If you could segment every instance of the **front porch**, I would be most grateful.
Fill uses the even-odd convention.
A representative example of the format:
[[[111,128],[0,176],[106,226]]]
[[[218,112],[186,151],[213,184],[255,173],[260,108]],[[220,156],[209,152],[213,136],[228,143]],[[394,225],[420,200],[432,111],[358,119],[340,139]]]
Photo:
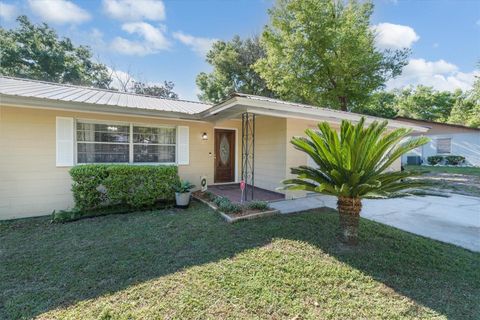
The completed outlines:
[[[209,186],[208,191],[218,196],[227,198],[231,201],[235,203],[241,203],[242,194],[239,183],[233,183],[231,184],[227,184],[215,185]],[[251,198],[251,194],[249,194],[247,202],[254,201],[266,201],[270,202],[273,201],[284,200],[285,196],[284,194],[268,190],[257,187],[253,187],[253,199]],[[247,190],[251,191],[252,186],[248,186]]]

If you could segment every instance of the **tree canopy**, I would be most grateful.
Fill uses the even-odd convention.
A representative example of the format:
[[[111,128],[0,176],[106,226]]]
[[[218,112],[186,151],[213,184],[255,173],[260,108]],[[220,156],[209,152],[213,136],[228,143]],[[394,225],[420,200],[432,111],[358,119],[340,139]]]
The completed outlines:
[[[264,30],[262,41],[267,54],[256,63],[255,69],[266,82],[269,88],[285,99],[345,110],[349,110],[353,105],[365,102],[371,93],[384,85],[385,81],[400,74],[409,54],[409,49],[380,51],[375,46],[375,34],[370,25],[370,20],[373,10],[373,4],[369,1],[360,3],[354,0],[348,2],[333,0],[306,0],[300,1],[278,0],[270,12],[270,23]]]
[[[236,35],[231,41],[220,41],[216,42],[206,56],[206,61],[213,66],[213,71],[210,73],[203,72],[198,75],[196,81],[197,85],[201,91],[199,98],[204,101],[215,103],[222,101],[229,97],[234,92],[238,92],[273,97],[274,93],[268,88],[265,82],[254,69],[253,66],[257,61],[265,56],[265,52],[259,41],[258,37],[243,39]]]
[[[442,123],[449,123],[480,128],[480,81],[478,78],[474,84],[473,89],[468,91],[463,92],[459,89],[453,92],[447,91],[438,91],[433,88],[420,85],[416,87],[409,87],[402,89],[396,89],[390,92],[384,91],[378,91],[371,94],[368,100],[364,103],[353,107],[352,111],[359,113],[388,118],[392,118],[399,116]]]
[[[428,87],[420,85],[415,90],[411,88],[406,88],[400,92],[398,102],[398,115],[416,119],[418,119],[430,121],[443,122],[447,121],[453,106],[458,97],[462,94],[460,90],[453,93],[446,91],[435,91],[432,87]]]
[[[478,76],[473,84],[473,89],[467,92],[460,95],[456,100],[454,104],[449,117],[448,122],[456,124],[464,125],[472,127],[480,128],[480,79]]]
[[[21,16],[17,18],[19,24],[18,28],[7,30],[0,27],[0,48],[1,52],[0,67],[0,73],[3,75],[27,78],[62,83],[91,86],[107,89],[112,81],[107,68],[104,64],[93,62],[92,52],[88,46],[75,46],[69,38],[60,39],[55,31],[46,24],[35,25],[30,22],[26,16]]]
[[[371,94],[367,101],[363,103],[354,105],[351,111],[358,113],[375,116],[386,118],[393,118],[397,116],[398,110],[397,104],[398,102],[398,98],[395,92],[382,91],[378,91]]]
[[[159,97],[162,98],[175,99],[179,99],[178,94],[173,91],[174,83],[170,81],[164,81],[164,84],[158,84],[150,85],[143,82],[134,82],[133,87],[131,91],[137,94],[141,94]]]

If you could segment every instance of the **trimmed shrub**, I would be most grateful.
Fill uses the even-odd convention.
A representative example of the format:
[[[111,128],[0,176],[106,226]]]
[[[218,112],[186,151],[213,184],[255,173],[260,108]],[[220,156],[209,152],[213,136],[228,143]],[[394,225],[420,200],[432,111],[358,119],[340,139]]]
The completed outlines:
[[[122,204],[134,208],[139,208],[150,207],[159,202],[171,201],[175,199],[174,187],[180,184],[177,167],[175,166],[156,166],[142,165],[138,166],[126,165],[112,165],[107,167],[108,176],[103,182],[106,189],[109,200],[114,204]]]
[[[105,191],[102,187],[103,182],[108,175],[107,169],[107,165],[95,164],[90,165],[79,165],[71,168],[69,172],[73,182],[71,191],[72,189],[76,209],[81,210],[95,209],[104,204],[107,200]]]
[[[70,172],[73,181],[72,190],[75,202],[75,210],[83,211],[94,210],[108,206],[124,206],[135,209],[152,207],[159,202],[164,202],[173,201],[174,197],[174,187],[180,184],[177,167],[173,166],[123,165],[111,165],[94,164],[90,165],[79,165],[72,168]]]
[[[443,159],[443,156],[438,156],[439,155],[435,156],[431,156],[427,157],[427,162],[431,165],[436,165],[440,163]]]
[[[451,165],[459,165],[465,162],[465,157],[461,156],[453,155],[449,156],[445,156],[446,164]]]
[[[269,209],[269,207],[268,202],[264,201],[251,201],[248,205],[247,207],[250,209],[255,210],[264,210]]]

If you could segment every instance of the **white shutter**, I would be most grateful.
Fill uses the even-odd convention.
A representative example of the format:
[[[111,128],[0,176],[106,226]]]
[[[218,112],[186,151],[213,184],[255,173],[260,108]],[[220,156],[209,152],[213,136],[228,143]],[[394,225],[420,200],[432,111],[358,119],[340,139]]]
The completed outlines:
[[[189,127],[187,126],[178,126],[177,129],[177,164],[180,165],[189,165]]]
[[[56,166],[74,166],[74,119],[65,117],[57,117],[56,120]]]

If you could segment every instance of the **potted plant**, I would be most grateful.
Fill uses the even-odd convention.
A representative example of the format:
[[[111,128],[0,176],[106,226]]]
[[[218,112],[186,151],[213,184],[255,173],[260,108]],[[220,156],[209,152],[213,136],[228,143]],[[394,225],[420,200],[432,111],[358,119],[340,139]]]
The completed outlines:
[[[189,206],[191,195],[191,189],[195,187],[195,186],[188,181],[184,180],[182,180],[179,185],[175,186],[174,190],[175,190],[176,203],[177,207],[181,207],[185,208]]]

